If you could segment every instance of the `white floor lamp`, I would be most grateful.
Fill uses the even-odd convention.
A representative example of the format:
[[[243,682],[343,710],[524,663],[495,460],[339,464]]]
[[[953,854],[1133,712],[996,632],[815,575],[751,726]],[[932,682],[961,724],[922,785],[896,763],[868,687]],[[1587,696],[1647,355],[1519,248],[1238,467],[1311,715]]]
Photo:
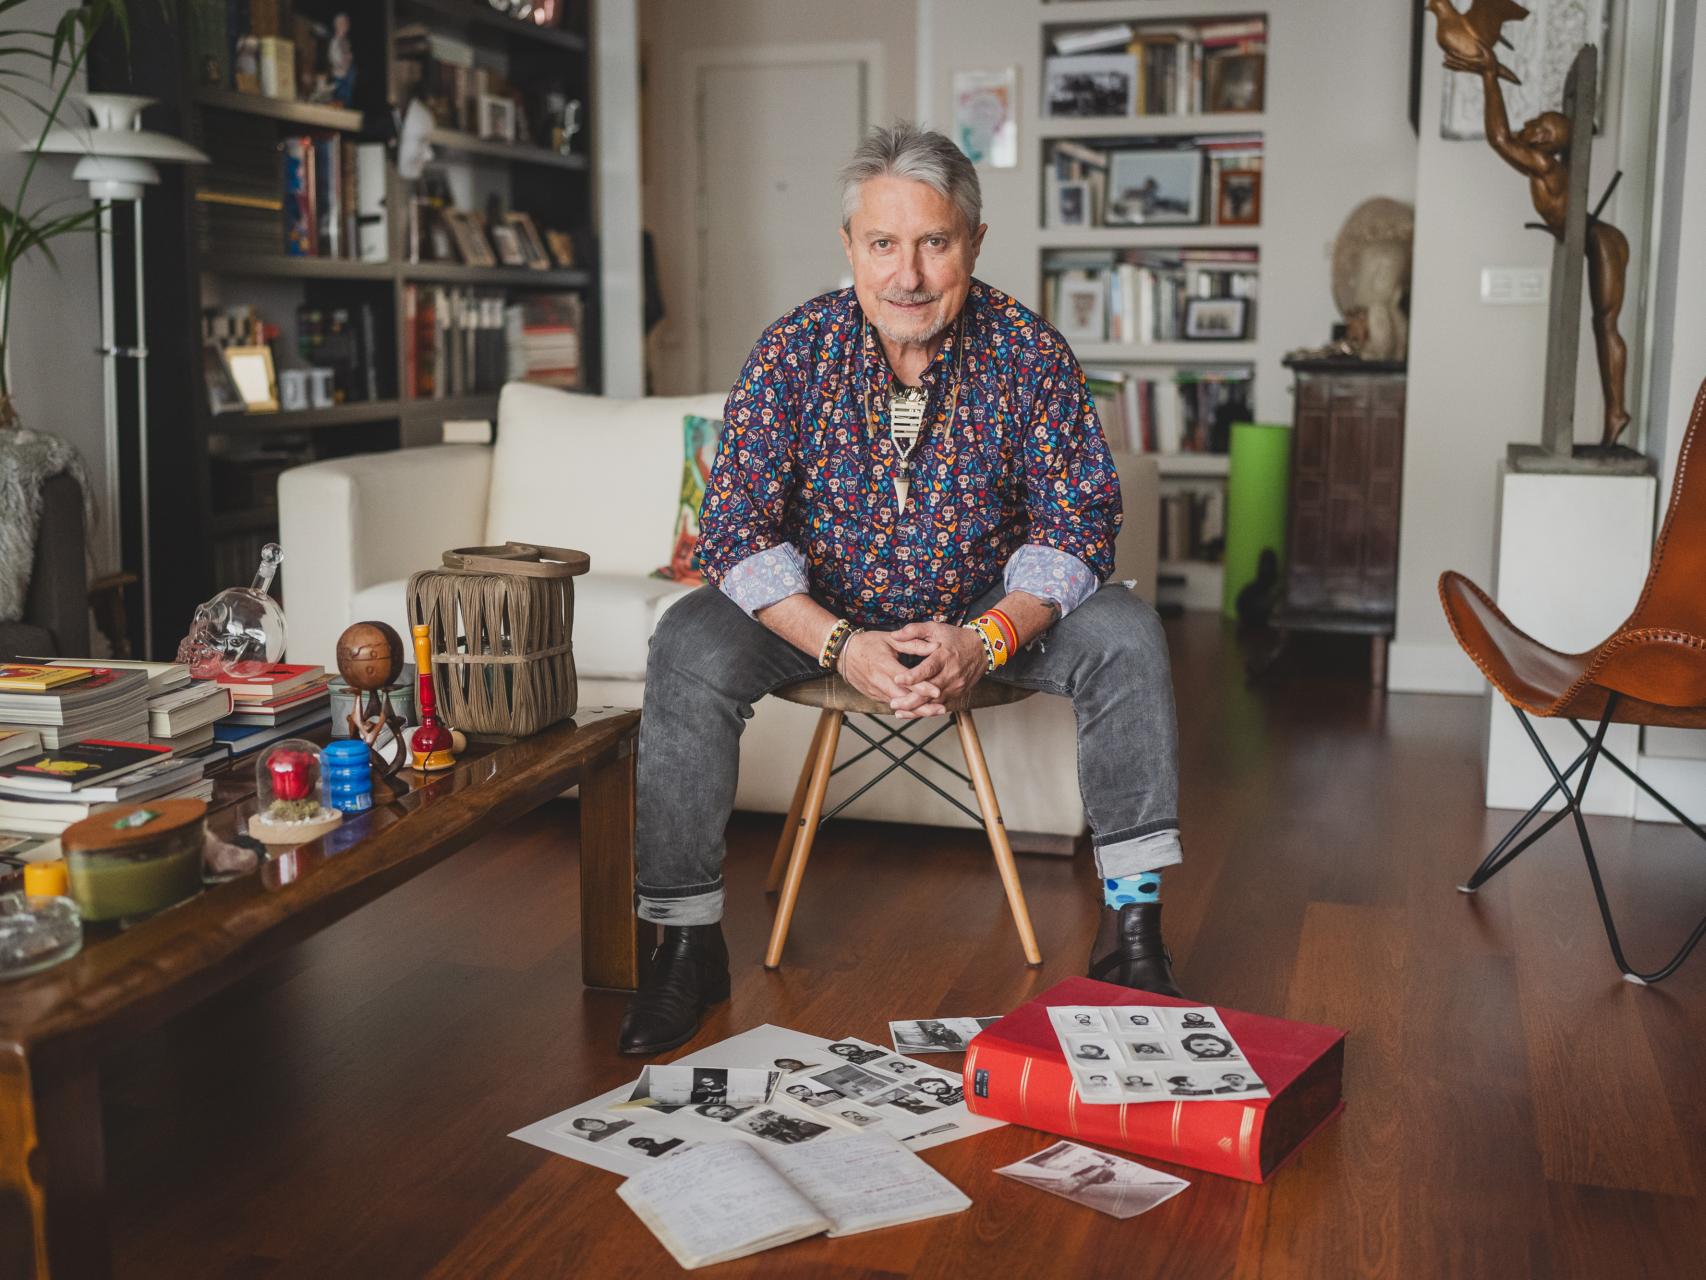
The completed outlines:
[[[119,469],[118,360],[135,360],[137,375],[137,436],[139,467],[140,578],[143,606],[143,657],[151,656],[153,625],[145,314],[143,205],[146,188],[160,182],[159,163],[209,163],[208,155],[178,138],[141,128],[141,113],[156,100],[136,95],[89,93],[82,96],[93,118],[93,125],[61,125],[49,131],[42,143],[43,152],[79,156],[72,177],[88,184],[91,197],[100,207],[101,344],[98,349],[103,359],[106,471],[107,569],[122,568],[121,525],[122,487]],[[135,341],[132,346],[117,346],[114,291],[113,202],[129,201],[134,221]]]

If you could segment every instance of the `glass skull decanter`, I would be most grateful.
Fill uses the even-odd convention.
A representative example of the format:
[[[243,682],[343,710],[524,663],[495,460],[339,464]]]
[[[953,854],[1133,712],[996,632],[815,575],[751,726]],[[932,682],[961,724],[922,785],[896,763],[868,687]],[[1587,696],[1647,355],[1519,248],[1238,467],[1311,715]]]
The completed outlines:
[[[282,551],[276,542],[265,545],[251,586],[227,588],[196,609],[190,633],[181,644],[177,660],[189,664],[193,678],[210,679],[222,674],[250,678],[281,660],[285,652],[287,631],[284,614],[268,592],[282,560]]]

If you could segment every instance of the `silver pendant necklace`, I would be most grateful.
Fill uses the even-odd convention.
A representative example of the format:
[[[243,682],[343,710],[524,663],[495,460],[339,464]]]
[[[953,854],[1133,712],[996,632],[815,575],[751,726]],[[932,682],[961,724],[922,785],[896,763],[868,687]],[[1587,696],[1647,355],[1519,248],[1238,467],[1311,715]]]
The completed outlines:
[[[924,431],[928,392],[923,386],[909,387],[896,384],[891,372],[888,434],[897,459],[893,478],[897,519],[905,515],[910,492],[910,464]],[[945,421],[946,429],[951,436],[957,412],[964,372],[964,318],[962,314],[956,329],[956,370]],[[866,420],[874,429],[869,402],[869,385],[867,381],[864,404]],[[862,345],[868,348],[870,342],[868,322],[862,324]]]

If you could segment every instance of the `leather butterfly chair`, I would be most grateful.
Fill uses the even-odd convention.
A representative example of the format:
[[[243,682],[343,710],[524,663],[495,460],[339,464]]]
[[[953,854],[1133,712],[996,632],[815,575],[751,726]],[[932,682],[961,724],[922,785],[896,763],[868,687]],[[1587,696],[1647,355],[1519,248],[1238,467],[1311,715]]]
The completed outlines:
[[[1509,703],[1554,780],[1552,785],[1488,854],[1461,890],[1471,894],[1565,817],[1573,818],[1613,957],[1626,979],[1639,984],[1658,982],[1674,973],[1706,934],[1704,917],[1670,960],[1657,970],[1636,972],[1624,956],[1581,807],[1595,765],[1602,756],[1704,841],[1706,833],[1603,744],[1611,723],[1706,730],[1706,462],[1694,451],[1706,448],[1706,386],[1701,385],[1682,444],[1671,499],[1644,587],[1632,615],[1608,638],[1591,651],[1571,655],[1551,649],[1514,626],[1483,591],[1455,571],[1442,574],[1439,585],[1442,604],[1458,643]],[[1560,769],[1531,724],[1531,716],[1568,718],[1585,745],[1572,763]],[[1523,834],[1553,795],[1562,793],[1566,805],[1523,838]],[[1573,791],[1569,779],[1579,770],[1581,776]],[[1597,723],[1591,735],[1581,721]]]

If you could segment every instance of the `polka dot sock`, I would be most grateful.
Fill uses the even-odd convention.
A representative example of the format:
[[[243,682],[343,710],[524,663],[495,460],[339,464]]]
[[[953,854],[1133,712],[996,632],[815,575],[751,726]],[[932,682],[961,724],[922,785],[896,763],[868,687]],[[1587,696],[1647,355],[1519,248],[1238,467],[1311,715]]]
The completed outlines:
[[[1159,902],[1160,898],[1161,873],[1152,871],[1129,877],[1104,879],[1104,899],[1107,906],[1117,909],[1126,904]]]

